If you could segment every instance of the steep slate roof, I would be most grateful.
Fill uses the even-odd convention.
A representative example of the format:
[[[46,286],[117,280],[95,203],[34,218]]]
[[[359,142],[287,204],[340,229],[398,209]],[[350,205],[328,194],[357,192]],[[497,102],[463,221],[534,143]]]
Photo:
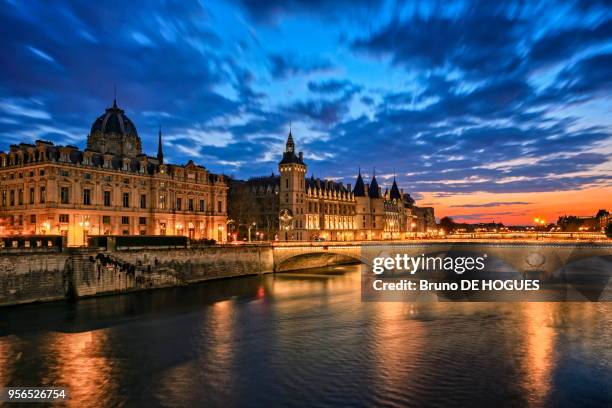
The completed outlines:
[[[368,194],[370,198],[381,198],[380,193],[379,185],[378,184],[375,175],[374,175],[370,184]]]
[[[272,174],[271,176],[254,177],[247,179],[246,183],[251,186],[258,186],[256,187],[263,186],[263,187],[272,186],[270,187],[280,186],[280,176]]]
[[[309,188],[315,189],[329,190],[348,193],[349,191],[343,183],[339,183],[331,180],[324,180],[317,178],[315,179],[313,175],[311,178],[306,178],[306,187]]]
[[[402,198],[402,196],[396,182],[395,177],[394,177],[392,186],[390,192],[390,196],[391,200],[401,200]]]
[[[359,169],[359,171],[358,176],[353,190],[354,196],[359,197],[366,197],[365,186]]]

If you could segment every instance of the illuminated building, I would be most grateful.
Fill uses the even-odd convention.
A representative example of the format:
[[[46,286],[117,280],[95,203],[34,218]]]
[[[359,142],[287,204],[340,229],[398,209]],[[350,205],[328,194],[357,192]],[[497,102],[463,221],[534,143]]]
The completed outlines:
[[[309,241],[310,240],[331,240],[336,241],[402,239],[412,237],[421,225],[430,225],[430,219],[419,222],[418,216],[414,214],[414,199],[400,191],[394,178],[391,191],[383,194],[374,175],[370,183],[365,184],[360,171],[354,189],[348,184],[306,176],[307,168],[302,152],[296,153],[292,132],[288,136],[284,153],[279,165],[279,175],[252,178],[246,181],[236,181],[232,183],[232,190],[241,192],[232,194],[241,200],[253,203],[252,208],[255,213],[249,219],[250,224],[252,219],[257,227],[265,232],[265,239]],[[433,209],[430,208],[419,212],[423,217],[433,217]],[[230,214],[230,218],[237,220],[245,218],[244,214]]]
[[[39,140],[32,144],[11,145],[8,153],[0,152],[0,234],[56,234],[66,236],[68,245],[84,245],[90,235],[183,235],[195,239],[213,239],[224,242],[227,217],[227,183],[223,176],[210,173],[207,169],[190,161],[185,166],[164,163],[161,129],[158,136],[158,151],[155,158],[142,153],[141,140],[133,123],[115,103],[92,124],[85,151],[73,146],[61,146]]]

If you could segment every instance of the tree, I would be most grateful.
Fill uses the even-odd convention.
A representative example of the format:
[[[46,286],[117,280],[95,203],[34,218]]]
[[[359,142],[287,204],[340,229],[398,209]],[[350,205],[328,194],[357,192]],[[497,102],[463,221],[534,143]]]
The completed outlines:
[[[440,221],[439,226],[447,233],[449,233],[453,231],[456,225],[452,218],[450,217],[443,217]]]
[[[609,223],[608,223],[605,229],[605,233],[608,238],[612,238],[612,222],[611,222]]]
[[[259,221],[258,219],[261,209],[256,199],[249,191],[249,186],[244,183],[234,182],[230,185],[229,197],[228,198],[229,204],[228,208],[229,212],[229,217],[234,224],[229,226],[229,228],[234,231],[240,232],[240,235],[247,236],[248,226]]]

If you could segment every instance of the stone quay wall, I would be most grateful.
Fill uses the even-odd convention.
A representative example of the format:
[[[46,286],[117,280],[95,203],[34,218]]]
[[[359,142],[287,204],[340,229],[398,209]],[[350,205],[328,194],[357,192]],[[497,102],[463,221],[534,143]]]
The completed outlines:
[[[176,249],[150,249],[144,248],[119,251],[105,251],[89,249],[65,249],[61,252],[43,251],[23,251],[19,253],[0,253],[0,306],[64,299],[71,299],[99,295],[184,285],[208,280],[273,272],[274,267],[272,247],[262,245],[246,245],[236,246],[224,245],[198,248]]]
[[[48,301],[64,299],[67,285],[65,267],[71,255],[49,251],[37,253],[29,252],[0,254],[0,306],[33,302],[38,301]]]

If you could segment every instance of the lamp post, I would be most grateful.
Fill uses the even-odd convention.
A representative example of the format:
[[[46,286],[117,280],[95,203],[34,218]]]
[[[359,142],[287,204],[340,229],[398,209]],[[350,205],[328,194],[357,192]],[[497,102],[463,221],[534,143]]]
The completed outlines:
[[[546,223],[546,221],[544,218],[536,217],[534,220],[536,232],[536,239],[538,239],[538,231],[541,229],[543,229]]]
[[[251,240],[251,231],[254,226],[256,229],[257,224],[254,222],[251,224],[249,224],[248,229],[248,241],[250,244]]]

